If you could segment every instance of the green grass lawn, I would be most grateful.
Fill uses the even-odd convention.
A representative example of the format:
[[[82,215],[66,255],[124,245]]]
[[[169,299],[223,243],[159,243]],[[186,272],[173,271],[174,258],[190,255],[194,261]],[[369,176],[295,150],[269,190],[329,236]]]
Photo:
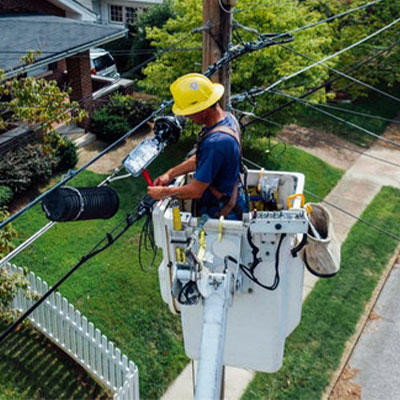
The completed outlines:
[[[368,147],[377,139],[355,128],[334,119],[328,116],[303,105],[302,111],[299,115],[296,122],[300,125],[321,130],[332,133],[345,139],[355,144]],[[341,108],[383,117],[391,119],[395,118],[399,111],[399,106],[397,102],[374,92],[370,92],[368,96],[360,98],[351,104],[333,104]],[[389,122],[363,117],[321,107],[321,109],[362,127],[376,134],[381,135],[385,130]],[[393,95],[398,96],[400,92],[399,88],[390,90],[386,88],[381,89],[385,91],[393,92]]]
[[[157,268],[146,274],[140,271],[138,265],[138,236],[140,225],[132,228],[116,243],[109,249],[83,265],[59,290],[71,302],[133,361],[139,366],[141,398],[149,399],[158,398],[188,362],[183,349],[179,317],[172,315],[161,299],[159,291]],[[15,264],[29,267],[51,285],[61,277],[113,226],[130,211],[144,193],[146,185],[141,178],[114,182],[113,186],[119,193],[121,202],[120,211],[110,220],[62,223],[57,225],[14,260]],[[321,160],[290,147],[279,159],[268,160],[263,149],[264,139],[258,139],[244,149],[246,156],[270,169],[305,172],[307,189],[322,197],[328,193],[341,177],[342,171],[324,164]],[[193,144],[192,140],[182,139],[179,145],[169,149],[150,167],[150,174],[154,177],[170,166],[180,161]],[[19,241],[24,240],[47,222],[40,207],[36,207],[16,221],[14,225],[20,233]],[[36,375],[24,369],[24,380],[30,385],[32,398],[51,393],[52,380],[38,381]],[[0,394],[3,383],[3,371],[8,368],[10,374],[20,375],[24,362],[7,363],[1,353],[0,360]],[[103,177],[86,171],[72,181],[75,186],[93,186],[99,183]],[[18,385],[8,398],[24,397],[23,386]],[[64,396],[76,398],[70,390]],[[60,376],[69,373],[60,370]],[[81,384],[77,381],[77,391]]]
[[[39,399],[43,398],[50,399],[105,399],[111,396],[88,376],[86,372],[43,336],[27,328],[23,328],[11,336],[6,344],[7,348],[1,351],[0,362],[0,400],[11,399]],[[5,324],[0,324],[0,331],[5,328]]]
[[[355,331],[356,325],[384,269],[397,246],[399,242],[365,226],[359,221],[350,232],[342,248],[341,272],[333,279],[319,280],[304,304],[301,324],[287,340],[283,366],[281,370],[275,374],[257,373],[255,378],[248,388],[243,398],[247,400],[252,399],[270,399],[305,400],[320,399],[323,392],[340,361],[346,342]],[[363,214],[362,218],[373,223],[394,234],[400,235],[400,213],[397,206],[400,199],[400,191],[390,187],[384,187]]]

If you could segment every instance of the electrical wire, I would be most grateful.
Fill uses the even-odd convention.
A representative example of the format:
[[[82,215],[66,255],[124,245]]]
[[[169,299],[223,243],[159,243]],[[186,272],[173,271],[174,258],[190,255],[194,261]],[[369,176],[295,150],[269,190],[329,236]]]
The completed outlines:
[[[0,346],[8,336],[34,311],[53,293],[57,290],[60,285],[64,282],[88,260],[105,250],[113,244],[135,223],[143,216],[138,213],[135,217],[130,212],[124,220],[119,223],[102,239],[92,248],[92,250],[80,259],[78,263],[72,268],[57,282],[35,303],[2,332],[0,336]],[[113,238],[112,234],[123,225],[125,225]],[[106,243],[101,248],[100,245],[106,241]]]
[[[354,65],[344,72],[349,73],[358,69],[363,66],[368,64],[376,59],[381,56],[386,54],[391,51],[400,44],[400,40],[397,41],[390,45],[390,46]],[[326,81],[316,87],[309,90],[305,93],[299,96],[299,98],[305,98],[320,90],[325,88],[330,85],[344,78],[337,76]],[[296,103],[296,100],[291,100],[286,103],[272,110],[267,112],[260,117],[264,118],[268,117],[282,110],[295,103]],[[253,120],[246,123],[243,127],[247,127],[256,121]]]
[[[305,189],[304,192],[309,195],[326,204],[351,217],[362,223],[379,232],[390,238],[400,241],[400,237],[377,226],[365,220],[334,204]],[[249,164],[253,165],[257,168],[262,169],[263,167],[249,159],[243,157],[243,160]]]
[[[340,145],[337,143],[321,136],[311,131],[308,131],[308,134],[320,141],[330,144],[339,149],[343,149],[360,154],[361,155],[381,162],[386,164],[400,168],[400,164],[375,156],[364,151],[358,150],[357,148],[348,146],[343,144]],[[251,112],[244,111],[233,108],[232,110],[237,113],[253,118],[259,121],[289,130],[291,132],[303,135],[305,134],[299,130],[283,124],[273,121],[269,119],[258,116]]]
[[[67,177],[47,191],[43,193],[16,213],[0,223],[0,229],[1,229],[27,211],[40,201],[42,200],[56,189],[61,186],[86,169],[97,160],[102,157],[127,138],[146,123],[152,119],[158,114],[164,111],[168,107],[172,106],[173,100],[168,101],[164,101],[157,110],[153,111],[150,115],[116,141],[111,144],[105,149],[75,171],[70,171]],[[269,37],[266,37],[254,42],[247,42],[240,46],[236,46],[225,53],[223,57],[209,67],[204,73],[205,76],[209,77],[225,65],[231,62],[232,60],[242,56],[247,53],[259,50],[276,43],[271,41]],[[281,42],[291,41],[291,37],[287,39],[282,39]],[[199,27],[190,32],[198,31]],[[203,27],[199,29],[203,30]]]
[[[385,0],[375,0],[377,1],[370,2],[365,4],[335,15],[321,20],[314,23],[297,28],[294,29],[288,32],[292,34],[299,32],[325,23],[330,22],[338,18],[342,18],[357,11],[370,7],[383,1]]]
[[[158,251],[158,248],[155,243],[151,215],[148,215],[146,220],[142,227],[139,238],[139,248],[138,250],[139,266],[142,271],[147,273],[154,267],[154,263],[156,259]],[[142,255],[143,246],[146,251],[152,251],[153,254],[149,266],[147,267],[144,266]]]
[[[357,11],[370,7],[385,0],[378,0],[371,2],[367,3],[354,8],[332,16],[318,21],[292,30],[291,33],[296,33],[296,32],[311,28],[318,25],[333,21],[338,18],[342,18]],[[290,0],[288,1],[277,1],[277,2],[258,5],[252,7],[236,9],[235,13],[247,12],[261,8],[266,7],[274,7],[272,6],[291,4],[296,5],[297,1]]]
[[[333,58],[338,56],[358,46],[368,40],[376,36],[389,29],[393,26],[400,22],[400,18],[396,19],[387,25],[371,34],[345,48],[338,51],[333,54],[328,56],[289,75],[281,78],[274,82],[263,90],[268,91],[285,82],[309,70],[330,60]],[[290,31],[291,35],[294,32]],[[279,36],[275,36],[274,39],[277,37]]]
[[[400,143],[394,141],[381,136],[375,133],[352,122],[346,120],[334,114],[330,113],[315,106],[311,103],[307,101],[280,91],[276,91],[272,91],[272,93],[276,94],[295,100],[300,103],[310,108],[315,110],[320,113],[324,114],[332,118],[363,132],[379,140],[390,144],[396,147],[400,148]]]
[[[255,245],[252,239],[251,234],[250,228],[248,228],[247,233],[247,239],[250,246],[252,250],[253,256],[253,260],[252,264],[248,267],[240,263],[240,268],[245,275],[252,281],[264,289],[274,291],[272,290],[276,290],[279,285],[280,281],[279,267],[280,259],[280,250],[283,240],[286,236],[286,234],[281,234],[277,247],[275,255],[275,274],[274,281],[272,285],[266,285],[259,281],[259,279],[255,276],[255,272],[258,266],[262,261],[262,259],[257,257],[259,252],[259,248]]]
[[[329,66],[323,63],[318,64],[321,65],[329,70],[338,74],[349,80],[350,80],[373,91],[378,93],[395,101],[400,102],[400,98],[399,98],[388,93],[365,82],[351,76],[335,68]],[[313,62],[317,62],[315,59],[289,47],[279,43],[279,46],[295,54]]]
[[[225,8],[222,2],[222,0],[218,0],[220,8],[226,13],[229,14],[233,14],[234,12],[234,10],[233,9],[229,10]]]
[[[158,113],[162,112],[165,108],[171,105],[171,101],[165,102],[155,111],[149,116],[143,120],[137,125],[126,133],[120,138],[111,144],[105,149],[83,165],[75,171],[70,170],[67,176],[48,190],[40,195],[35,199],[27,205],[5,220],[0,223],[0,229],[4,228],[8,224],[23,214],[54,191],[55,190],[63,185],[86,169],[95,162],[109,152],[116,146],[124,141],[142,126],[155,117]]]
[[[320,107],[336,110],[340,112],[346,113],[354,115],[361,116],[366,118],[388,122],[395,124],[400,124],[400,120],[387,118],[376,115],[369,114],[352,110],[328,104],[318,103],[317,106]]]

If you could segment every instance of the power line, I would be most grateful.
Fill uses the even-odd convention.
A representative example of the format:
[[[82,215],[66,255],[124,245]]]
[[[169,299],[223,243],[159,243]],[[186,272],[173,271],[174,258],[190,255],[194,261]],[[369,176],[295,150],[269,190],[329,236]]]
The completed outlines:
[[[290,31],[289,32],[293,34],[301,31],[307,29],[335,20],[335,19],[344,17],[355,12],[372,6],[384,0],[378,0],[376,1],[370,2],[355,8],[346,11],[327,18],[311,24],[302,27],[296,28]]]
[[[320,201],[355,219],[360,222],[381,233],[390,238],[400,241],[400,237],[377,226],[367,221],[332,203],[309,191],[304,188],[304,192],[315,198]],[[264,167],[244,157],[243,158],[244,161],[260,169]]]
[[[400,22],[400,17],[382,28],[369,35],[347,47],[339,51],[338,51],[331,55],[324,58],[289,75],[281,78],[267,87],[264,91],[268,91],[284,82],[289,80],[311,69],[328,61],[337,56],[354,48],[368,40],[391,28],[391,27]]]
[[[137,211],[135,217],[133,211],[130,213],[121,221],[96,244],[89,253],[82,257],[77,264],[73,267],[57,282],[34,304],[19,317],[0,334],[0,345],[16,328],[22,322],[35,310],[53,293],[57,290],[60,285],[64,282],[87,261],[105,250],[113,244],[133,225],[144,216],[150,212],[149,206],[141,202],[137,208]],[[103,242],[107,242],[103,246],[99,247]],[[118,229],[119,231],[113,236]]]
[[[394,141],[383,137],[377,134],[372,132],[367,129],[360,126],[344,119],[326,111],[314,106],[309,102],[305,100],[288,94],[283,92],[277,91],[273,91],[271,92],[291,99],[292,99],[313,109],[330,117],[359,130],[367,134],[392,145],[400,148],[400,143]]]
[[[400,40],[398,40],[385,49],[375,54],[352,66],[352,67],[344,72],[349,73],[356,70],[388,52],[392,51],[394,48],[400,44]],[[337,76],[326,81],[316,87],[311,89],[305,93],[299,96],[299,98],[305,98],[320,90],[325,88],[330,85],[344,78],[342,76]],[[296,102],[296,100],[291,100],[286,103],[274,109],[263,114],[262,117],[267,117],[276,113],[288,107]],[[254,120],[245,124],[244,127],[246,127],[254,122]]]
[[[330,22],[338,18],[342,18],[357,11],[367,8],[379,3],[384,0],[379,0],[371,2],[365,4],[346,11],[318,21],[301,27],[296,28],[286,33],[295,33],[304,30],[326,23]],[[279,2],[260,5],[244,9],[237,9],[235,13],[246,12],[263,7],[269,7],[277,5],[281,5],[290,4],[296,5],[294,1],[279,1]]]
[[[331,71],[332,71],[344,77],[345,78],[350,80],[361,85],[382,95],[398,102],[400,102],[399,98],[377,88],[369,84],[351,76],[335,68],[329,66],[323,63],[319,64],[323,66]],[[293,53],[311,61],[316,62],[317,62],[315,59],[289,47],[282,44],[279,44],[279,46]]]
[[[356,115],[372,119],[379,120],[396,124],[400,124],[400,120],[387,118],[376,115],[373,115],[348,109],[331,105],[329,104],[324,104],[320,103],[316,106],[336,110],[340,112]]]
[[[320,141],[328,143],[339,149],[343,149],[360,154],[361,155],[381,162],[386,164],[400,168],[400,164],[395,163],[385,159],[375,156],[364,151],[359,150],[356,148],[352,147],[342,144],[340,145],[311,131],[307,131],[310,135]],[[273,121],[269,119],[258,116],[252,112],[244,111],[233,108],[232,107],[232,111],[239,113],[246,116],[251,117],[261,122],[267,123],[276,126],[280,128],[285,128],[291,132],[296,133],[303,135],[303,132],[286,125]]]
[[[43,193],[34,200],[20,210],[15,214],[11,216],[4,221],[0,223],[0,229],[2,228],[17,218],[28,210],[55,190],[89,167],[93,163],[106,154],[113,148],[122,142],[134,132],[157,115],[173,104],[173,100],[168,101],[164,101],[157,110],[153,111],[150,115],[116,141],[111,144],[104,150],[75,171],[70,171],[67,177],[66,177],[47,191]],[[270,37],[253,42],[247,42],[240,46],[238,45],[233,49],[225,53],[223,57],[213,64],[205,71],[204,75],[209,77],[226,64],[231,62],[234,59],[242,56],[247,53],[252,52],[273,44],[269,38]],[[195,31],[199,31],[199,27],[195,30],[191,30],[190,34]]]

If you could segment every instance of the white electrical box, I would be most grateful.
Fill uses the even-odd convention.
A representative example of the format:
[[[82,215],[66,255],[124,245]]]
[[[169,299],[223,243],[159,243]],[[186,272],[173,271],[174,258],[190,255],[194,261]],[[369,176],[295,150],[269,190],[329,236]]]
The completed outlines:
[[[184,269],[185,259],[183,252],[191,237],[196,234],[198,219],[191,215],[189,203],[181,205],[182,230],[178,231],[174,230],[173,215],[169,199],[160,201],[153,212],[153,219],[156,243],[163,251],[163,259],[159,268],[160,287],[163,299],[169,306],[172,312],[181,314],[185,351],[189,358],[199,359],[200,344],[203,322],[203,302],[201,297],[197,304],[187,305],[179,304],[179,277],[187,275],[188,279],[199,280],[205,270],[215,273],[225,273],[228,267],[235,271],[231,292],[231,300],[227,313],[223,360],[223,364],[238,367],[267,372],[275,372],[281,367],[286,337],[291,333],[300,322],[301,316],[304,267],[300,257],[294,257],[291,251],[299,242],[303,234],[307,232],[308,222],[301,201],[304,185],[304,175],[297,173],[251,170],[248,174],[248,187],[257,188],[262,174],[264,181],[270,178],[278,183],[272,199],[275,203],[276,210],[252,210],[243,216],[241,221],[220,221],[216,219],[210,219],[204,224],[205,246],[201,271],[193,278],[193,272]],[[253,269],[253,274],[258,284],[243,271]],[[185,178],[179,178],[175,184],[183,184]],[[201,249],[197,240],[195,252]],[[298,196],[288,202],[288,196]],[[273,291],[261,286],[275,287]],[[226,262],[228,255],[231,261]]]

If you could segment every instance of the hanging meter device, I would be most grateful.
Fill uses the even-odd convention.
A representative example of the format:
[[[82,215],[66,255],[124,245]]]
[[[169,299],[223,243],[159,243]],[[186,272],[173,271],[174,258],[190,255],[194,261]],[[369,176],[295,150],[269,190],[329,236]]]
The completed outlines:
[[[248,174],[248,186],[259,190],[260,196],[265,205],[260,212],[255,208],[244,214],[242,220],[234,221],[193,216],[191,212],[191,200],[181,201],[179,205],[177,199],[166,199],[158,202],[153,211],[154,237],[156,244],[163,252],[163,258],[159,268],[160,287],[163,300],[168,304],[171,311],[181,315],[185,350],[188,357],[199,360],[195,398],[219,398],[222,366],[226,365],[266,372],[276,372],[281,366],[286,338],[300,322],[301,316],[304,268],[302,258],[296,254],[308,229],[308,221],[303,197],[304,175],[297,173],[250,170]],[[179,186],[188,182],[189,177],[180,177],[173,184]]]
[[[139,145],[135,147],[123,161],[123,164],[126,170],[134,177],[139,176],[157,157],[164,149],[167,145],[175,143],[179,140],[180,134],[184,127],[184,120],[182,117],[172,116],[163,116],[155,119],[154,128],[154,138],[143,140]]]

